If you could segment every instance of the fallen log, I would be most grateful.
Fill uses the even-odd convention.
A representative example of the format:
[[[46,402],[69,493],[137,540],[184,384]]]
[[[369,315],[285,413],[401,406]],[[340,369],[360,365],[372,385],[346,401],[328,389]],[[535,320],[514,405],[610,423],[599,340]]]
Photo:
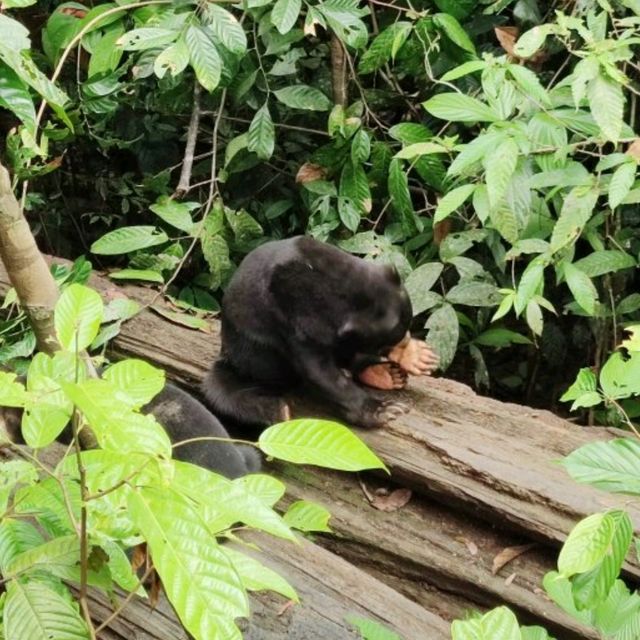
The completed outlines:
[[[555,554],[544,545],[527,553],[494,577],[488,564],[500,549],[531,539],[557,546],[581,516],[624,502],[612,496],[574,483],[554,461],[584,443],[608,435],[608,429],[585,430],[545,412],[480,397],[464,385],[441,379],[413,382],[404,397],[412,406],[411,412],[385,429],[359,432],[391,468],[393,480],[414,490],[414,501],[398,513],[372,512],[363,502],[354,478],[322,473],[294,473],[281,469],[292,495],[324,502],[334,515],[333,525],[340,538],[320,537],[317,541],[349,560],[351,572],[357,564],[375,580],[364,593],[363,607],[372,590],[382,592],[383,581],[394,595],[403,594],[441,617],[428,618],[435,629],[430,635],[408,631],[396,621],[390,624],[406,639],[448,637],[440,618],[451,619],[471,608],[487,608],[504,602],[514,607],[525,621],[546,625],[561,638],[594,638],[598,637],[555,608],[540,592],[540,581],[545,572],[553,568]],[[148,308],[126,324],[109,349],[114,356],[141,357],[167,370],[168,375],[188,388],[197,385],[220,347],[216,321],[208,334],[179,327]],[[153,302],[156,294],[142,287],[128,286],[118,290],[104,278],[94,277],[92,284],[108,299],[123,293],[145,305]],[[318,574],[299,567],[310,594],[318,593],[329,575],[313,582]],[[324,630],[325,635],[314,636],[308,628],[301,637],[352,638],[343,623],[344,636]],[[447,505],[447,510],[429,503],[424,496],[433,497]],[[626,504],[635,522],[640,522],[638,509]],[[325,550],[324,560],[330,568],[336,556]],[[389,610],[388,599],[377,600],[384,606],[376,614]],[[268,556],[278,557],[278,551],[267,544]],[[406,605],[405,598],[392,605],[400,611]],[[288,565],[280,569],[287,576],[296,569]],[[469,547],[476,545],[479,557],[470,556]],[[255,620],[262,620],[262,609],[257,609]],[[503,530],[496,532],[491,523],[498,523]],[[339,603],[341,592],[339,588],[334,594]],[[273,607],[263,615],[273,617]],[[359,572],[357,583],[367,574]],[[638,568],[629,568],[638,577]],[[515,579],[505,580],[515,571]],[[260,622],[262,630],[270,627]]]

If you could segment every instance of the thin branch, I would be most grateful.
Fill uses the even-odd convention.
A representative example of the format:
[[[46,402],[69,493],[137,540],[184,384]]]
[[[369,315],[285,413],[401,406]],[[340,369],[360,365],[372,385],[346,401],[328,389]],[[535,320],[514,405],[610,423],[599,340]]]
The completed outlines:
[[[197,78],[194,83],[194,90],[193,92],[194,102],[187,134],[187,138],[181,172],[178,184],[174,193],[174,197],[182,197],[189,189],[191,178],[200,120],[200,101],[201,89]]]

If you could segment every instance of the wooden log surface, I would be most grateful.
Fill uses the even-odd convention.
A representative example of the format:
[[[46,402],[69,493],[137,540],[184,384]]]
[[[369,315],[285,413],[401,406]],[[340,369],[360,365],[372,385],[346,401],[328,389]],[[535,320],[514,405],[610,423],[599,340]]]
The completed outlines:
[[[410,504],[390,514],[371,509],[353,476],[314,471],[296,473],[286,466],[277,469],[286,481],[291,495],[321,502],[333,513],[332,524],[338,537],[320,537],[316,540],[334,553],[313,546],[330,572],[322,576],[304,556],[290,557],[291,551],[280,552],[283,543],[270,541],[264,546],[272,562],[311,601],[305,602],[315,613],[301,613],[302,621],[285,628],[301,631],[271,631],[275,596],[260,596],[252,623],[258,625],[255,638],[353,638],[342,620],[348,607],[337,606],[352,584],[372,580],[352,605],[372,618],[397,608],[404,621],[384,619],[407,640],[448,637],[444,620],[460,616],[471,607],[482,609],[504,603],[514,606],[525,622],[547,625],[561,639],[598,638],[559,610],[542,595],[540,581],[545,572],[553,568],[556,548],[579,518],[601,509],[622,504],[625,500],[574,483],[555,461],[580,445],[610,434],[604,429],[585,430],[545,412],[481,397],[464,385],[444,379],[413,380],[403,397],[413,409],[385,429],[358,432],[389,466],[394,481],[415,491]],[[124,325],[109,349],[116,356],[141,357],[165,369],[172,378],[188,388],[196,386],[220,348],[217,323],[212,321],[209,335],[173,324],[149,308]],[[329,620],[323,604],[318,608],[313,598],[341,565],[347,573],[359,571],[354,564],[364,569],[326,595],[340,613]],[[144,287],[128,286],[121,289],[96,276],[91,282],[107,300],[123,293],[147,305],[155,298],[154,293]],[[491,561],[501,549],[535,539],[542,544],[519,557],[494,576],[490,569]],[[144,607],[136,604],[119,624],[138,624],[132,620]],[[431,625],[429,634],[408,629],[406,619],[415,620],[416,629]],[[637,527],[640,520],[637,506],[625,504]],[[153,638],[181,638],[167,622],[168,635],[149,635]],[[122,633],[104,638],[138,638],[147,640],[147,636]],[[302,630],[303,621],[317,614],[318,622]],[[638,568],[628,567],[637,578]],[[7,277],[0,273],[0,285]]]

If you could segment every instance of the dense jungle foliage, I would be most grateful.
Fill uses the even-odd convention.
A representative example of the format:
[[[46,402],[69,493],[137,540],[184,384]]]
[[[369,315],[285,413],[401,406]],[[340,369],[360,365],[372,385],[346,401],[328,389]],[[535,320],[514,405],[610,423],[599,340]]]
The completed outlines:
[[[115,268],[113,278],[138,278],[163,285],[181,307],[194,311],[217,309],[224,284],[243,255],[265,239],[308,233],[360,255],[395,263],[408,283],[418,321],[453,375],[491,389],[492,394],[552,407],[581,367],[600,366],[620,341],[623,325],[639,317],[638,275],[640,189],[634,184],[640,146],[635,141],[638,66],[635,60],[640,9],[636,0],[567,2],[442,0],[413,3],[345,0],[249,0],[245,3],[144,1],[88,4],[5,0],[0,20],[2,129],[8,134],[5,158],[24,191],[26,207],[44,251],[73,258],[84,252],[96,267]],[[3,351],[3,360],[29,353],[30,336]],[[34,107],[35,92],[47,100],[51,110]],[[603,419],[620,422],[615,411]]]

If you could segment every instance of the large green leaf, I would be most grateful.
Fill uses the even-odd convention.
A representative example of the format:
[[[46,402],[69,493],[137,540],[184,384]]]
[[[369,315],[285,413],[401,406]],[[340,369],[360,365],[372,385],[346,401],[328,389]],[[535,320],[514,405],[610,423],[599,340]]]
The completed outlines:
[[[0,371],[0,407],[23,407],[26,400],[26,394],[24,385],[16,381],[17,375],[14,373]]]
[[[7,566],[17,557],[29,549],[39,546],[44,542],[42,535],[31,522],[23,519],[5,517],[0,524],[0,568],[4,576]]]
[[[135,251],[164,243],[169,239],[167,235],[153,226],[129,226],[114,230],[104,235],[91,245],[91,252],[103,255],[116,255]]]
[[[514,304],[515,310],[518,315],[523,311],[535,295],[539,293],[543,283],[544,269],[546,265],[538,259],[529,263],[522,275],[517,287],[517,291]]]
[[[13,640],[88,640],[90,636],[86,625],[77,608],[72,605],[69,600],[40,582],[34,581],[22,583],[12,579],[7,586],[7,597],[4,605],[3,626],[5,638]]]
[[[33,138],[35,138],[36,132],[36,114],[34,105],[28,87],[14,71],[5,64],[0,63],[0,106],[13,112],[22,122]]]
[[[216,3],[210,2],[203,6],[204,14],[207,18],[208,23],[206,28],[212,32],[222,43],[228,50],[235,54],[240,55],[244,54],[247,48],[247,40],[245,32],[241,24],[232,13]]]
[[[581,270],[572,264],[566,262],[563,266],[564,275],[568,286],[576,301],[588,315],[594,315],[598,298],[598,292],[595,286],[589,277]]]
[[[385,468],[381,460],[348,428],[335,422],[315,419],[298,419],[274,425],[262,432],[259,439],[259,446],[266,455],[300,464],[313,464],[319,466],[348,471],[356,471],[367,469]]]
[[[3,572],[5,577],[15,577],[29,570],[44,570],[63,578],[69,578],[75,575],[74,569],[80,560],[80,543],[77,535],[73,534],[50,540],[24,551],[15,557],[8,563]]]
[[[433,24],[444,33],[451,41],[464,50],[475,55],[475,46],[467,34],[458,21],[454,16],[447,13],[436,13],[433,17]]]
[[[485,171],[485,178],[490,205],[495,208],[504,197],[517,165],[519,152],[517,144],[512,138],[508,137],[493,151],[487,155],[484,163]]]
[[[551,239],[551,251],[555,253],[567,245],[575,242],[593,213],[599,194],[598,189],[594,187],[579,186],[573,188],[565,198],[558,220],[554,227]]]
[[[165,384],[165,372],[161,369],[157,368],[142,360],[130,358],[111,365],[104,374],[104,379],[108,380],[119,393],[119,398],[126,397],[128,402],[130,401],[132,407],[138,409],[152,400],[163,388]]]
[[[621,204],[628,194],[634,183],[637,170],[637,162],[630,160],[618,166],[612,176],[609,187],[608,198],[610,208],[614,209]]]
[[[631,255],[619,250],[598,250],[575,262],[572,264],[591,278],[637,266],[637,262]]]
[[[545,24],[536,26],[522,34],[514,46],[514,53],[518,56],[524,58],[530,57],[541,48],[547,37],[555,30],[555,25]]]
[[[149,545],[155,567],[161,578],[168,597],[186,629],[199,640],[241,640],[241,634],[234,621],[238,617],[247,617],[249,613],[248,600],[240,578],[228,558],[189,501],[170,489],[148,488],[130,492],[129,503],[129,513]]]
[[[180,33],[174,30],[154,27],[144,27],[142,28],[134,29],[126,33],[120,37],[117,43],[124,51],[141,51],[154,48],[163,47],[173,42]]]
[[[165,196],[162,196],[153,204],[149,206],[150,210],[160,217],[163,220],[172,226],[187,233],[192,233],[194,229],[194,223],[190,212],[199,206],[198,203],[189,203],[172,200]]]
[[[443,263],[433,262],[424,264],[412,271],[405,282],[405,286],[410,297],[414,315],[418,315],[436,304],[442,299],[440,295],[430,290],[439,278],[443,270]]]
[[[430,315],[424,327],[428,329],[427,339],[428,343],[432,346],[440,358],[440,366],[444,371],[452,362],[456,352],[459,339],[460,331],[459,321],[455,310],[451,304],[445,303]]]
[[[248,150],[256,153],[258,157],[264,160],[268,160],[273,154],[275,143],[275,128],[269,110],[268,103],[265,103],[255,114],[249,127],[248,136]]]
[[[589,516],[578,523],[569,534],[560,552],[558,559],[558,571],[566,577],[592,570],[609,552],[616,528],[616,520],[607,513],[597,513]]]
[[[371,212],[372,202],[372,198],[368,180],[362,164],[348,161],[344,165],[340,176],[339,195],[343,198],[347,198],[356,204],[361,214],[365,214]],[[358,223],[361,221],[358,215]]]
[[[116,387],[108,380],[92,379],[78,384],[62,383],[64,391],[84,415],[102,448],[106,450],[125,453],[145,453],[171,459],[171,443],[166,433],[152,415],[142,415],[131,410],[129,402],[123,400],[116,395]]]
[[[416,216],[413,206],[409,189],[408,178],[403,168],[401,160],[393,159],[390,165],[388,181],[388,188],[393,206],[399,216],[402,229],[406,237],[410,237],[418,231]]]
[[[600,384],[605,395],[610,398],[617,399],[625,398],[635,395],[640,395],[640,352],[631,352],[626,360],[620,352],[615,352],[609,358],[603,367],[600,373]]]
[[[294,540],[293,534],[280,515],[278,514],[258,496],[254,495],[246,485],[237,481],[232,481],[199,466],[177,460],[174,465],[175,473],[172,483],[173,487],[192,499],[200,508],[200,514],[210,530],[216,534],[230,528],[234,524],[241,522],[255,528],[285,539]]]
[[[399,35],[406,37],[411,27],[411,23],[400,21],[393,23],[375,37],[366,51],[360,59],[358,66],[359,73],[364,74],[372,73],[383,66],[391,59],[393,52],[394,42]]]
[[[605,601],[616,581],[632,540],[633,528],[630,518],[626,512],[619,510],[607,512],[607,516],[614,522],[614,532],[608,549],[599,563],[591,570],[573,577],[572,586],[574,601],[579,609],[592,609]]]
[[[284,521],[291,527],[303,532],[331,532],[328,523],[332,513],[320,505],[304,500],[300,500],[291,504],[284,516]]]
[[[424,108],[435,117],[444,120],[458,122],[493,122],[500,119],[497,113],[484,103],[477,99],[460,93],[443,93],[435,96],[423,103]]]
[[[207,91],[211,92],[215,90],[220,81],[222,69],[222,61],[214,41],[212,33],[206,29],[198,26],[192,25],[186,30],[185,40],[189,53],[191,65],[199,82]]]
[[[56,304],[54,318],[56,334],[61,346],[70,351],[82,351],[89,346],[98,333],[102,320],[104,307],[100,296],[96,291],[79,284],[73,284],[66,288]]]
[[[605,138],[616,143],[620,137],[623,125],[624,97],[622,86],[601,71],[596,78],[589,83],[587,91],[591,113]]]
[[[245,589],[252,591],[260,591],[269,590],[281,594],[286,598],[295,602],[299,602],[298,595],[291,585],[281,576],[271,569],[264,565],[256,559],[245,554],[232,547],[225,546],[225,552],[239,576]]]
[[[315,111],[328,111],[332,105],[328,97],[317,88],[306,85],[299,84],[282,88],[274,91],[274,94],[280,102],[292,108]]]
[[[302,5],[301,0],[276,0],[271,13],[271,22],[281,34],[288,33],[294,26],[299,16]]]
[[[506,607],[502,606],[492,610],[487,613],[480,618],[473,618],[465,621],[459,620],[454,621],[451,626],[452,640],[522,640],[521,631],[514,613]]]
[[[468,281],[458,283],[447,292],[445,299],[452,304],[459,304],[482,307],[483,306],[494,306],[498,304],[501,297],[496,286],[487,282]]]
[[[158,55],[154,63],[154,72],[157,77],[163,78],[168,70],[172,74],[170,75],[175,76],[183,72],[189,63],[190,59],[189,51],[184,38],[180,37],[176,42],[168,47]]]
[[[477,184],[464,184],[449,191],[439,200],[433,220],[434,224],[443,220],[460,207],[472,194],[476,188]]]

